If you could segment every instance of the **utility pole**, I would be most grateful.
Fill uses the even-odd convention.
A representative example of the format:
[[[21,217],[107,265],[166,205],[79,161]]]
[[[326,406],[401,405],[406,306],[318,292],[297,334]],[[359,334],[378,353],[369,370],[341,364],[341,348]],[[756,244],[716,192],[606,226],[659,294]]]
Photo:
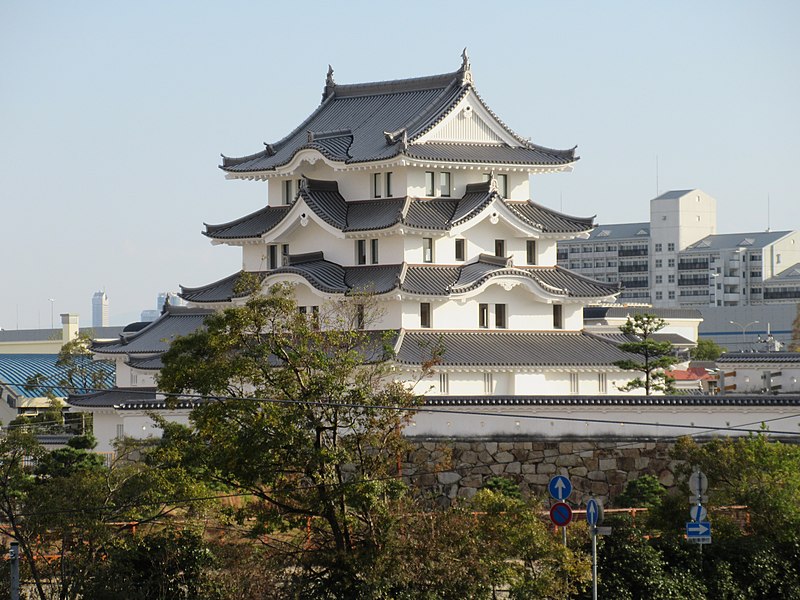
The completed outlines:
[[[10,562],[10,596],[11,600],[20,600],[19,558],[19,543],[13,540],[10,544],[9,556]]]

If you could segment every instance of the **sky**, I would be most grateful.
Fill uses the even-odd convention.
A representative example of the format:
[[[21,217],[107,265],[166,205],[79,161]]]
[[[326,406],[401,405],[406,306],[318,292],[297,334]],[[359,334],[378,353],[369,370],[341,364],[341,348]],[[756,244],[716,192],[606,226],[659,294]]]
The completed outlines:
[[[552,148],[578,147],[580,159],[571,173],[536,176],[532,182],[533,200],[577,216],[597,215],[597,223],[647,221],[650,199],[666,190],[700,188],[718,199],[718,233],[800,229],[800,178],[795,170],[800,152],[800,35],[800,3],[795,1],[545,2],[348,2],[162,1],[110,2],[6,0],[0,3],[0,138],[0,329],[59,326],[59,313],[79,313],[82,326],[91,324],[91,294],[102,289],[109,295],[111,324],[121,325],[138,320],[141,310],[155,308],[157,293],[210,283],[240,269],[241,249],[212,245],[201,233],[204,223],[228,222],[266,204],[266,183],[224,180],[219,155],[245,156],[282,137],[317,108],[329,63],[339,84],[421,76],[456,71],[467,46],[477,89],[488,104],[516,133]]]

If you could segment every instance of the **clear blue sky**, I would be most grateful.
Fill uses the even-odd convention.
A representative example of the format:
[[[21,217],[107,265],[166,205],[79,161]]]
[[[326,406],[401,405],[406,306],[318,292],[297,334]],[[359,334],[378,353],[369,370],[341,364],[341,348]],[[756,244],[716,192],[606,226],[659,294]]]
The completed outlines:
[[[201,234],[203,224],[227,221],[262,207],[267,196],[263,183],[227,181],[217,167],[220,153],[236,156],[252,153],[287,133],[318,105],[328,63],[341,83],[420,76],[458,69],[462,47],[468,46],[477,88],[492,108],[517,132],[551,148],[577,147],[581,158],[573,173],[534,178],[534,200],[579,216],[596,215],[599,222],[647,221],[649,199],[656,194],[656,155],[659,163],[658,191],[698,187],[718,198],[718,232],[766,230],[768,196],[772,229],[800,229],[800,179],[796,170],[800,135],[800,2],[753,2],[429,2],[257,2],[229,1],[43,2],[8,0],[0,4],[0,201],[2,232],[0,328],[49,327],[52,297],[56,313],[80,312],[82,324],[89,325],[91,293],[106,288],[114,325],[137,320],[141,309],[153,308],[158,291],[205,284],[239,269],[240,250],[211,245]]]

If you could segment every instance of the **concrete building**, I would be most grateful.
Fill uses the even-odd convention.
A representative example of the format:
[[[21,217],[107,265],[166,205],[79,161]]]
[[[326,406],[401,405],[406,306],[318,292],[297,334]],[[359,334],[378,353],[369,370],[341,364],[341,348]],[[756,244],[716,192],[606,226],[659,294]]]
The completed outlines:
[[[107,327],[109,324],[109,302],[107,294],[103,291],[97,291],[92,298],[92,326],[96,328],[101,327]]]

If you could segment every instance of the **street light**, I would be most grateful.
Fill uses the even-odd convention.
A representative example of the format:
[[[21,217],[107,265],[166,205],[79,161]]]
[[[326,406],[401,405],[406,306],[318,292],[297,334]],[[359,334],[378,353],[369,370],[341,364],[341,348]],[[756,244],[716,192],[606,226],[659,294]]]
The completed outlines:
[[[732,321],[728,321],[732,324],[739,326],[742,330],[742,336],[743,346],[746,345],[746,338],[745,336],[747,328],[754,324],[758,324],[760,322],[757,320],[752,322],[751,322],[744,325],[740,323]]]
[[[55,299],[51,298],[50,297],[49,301],[51,304],[51,329],[55,328],[54,327],[54,305]]]

